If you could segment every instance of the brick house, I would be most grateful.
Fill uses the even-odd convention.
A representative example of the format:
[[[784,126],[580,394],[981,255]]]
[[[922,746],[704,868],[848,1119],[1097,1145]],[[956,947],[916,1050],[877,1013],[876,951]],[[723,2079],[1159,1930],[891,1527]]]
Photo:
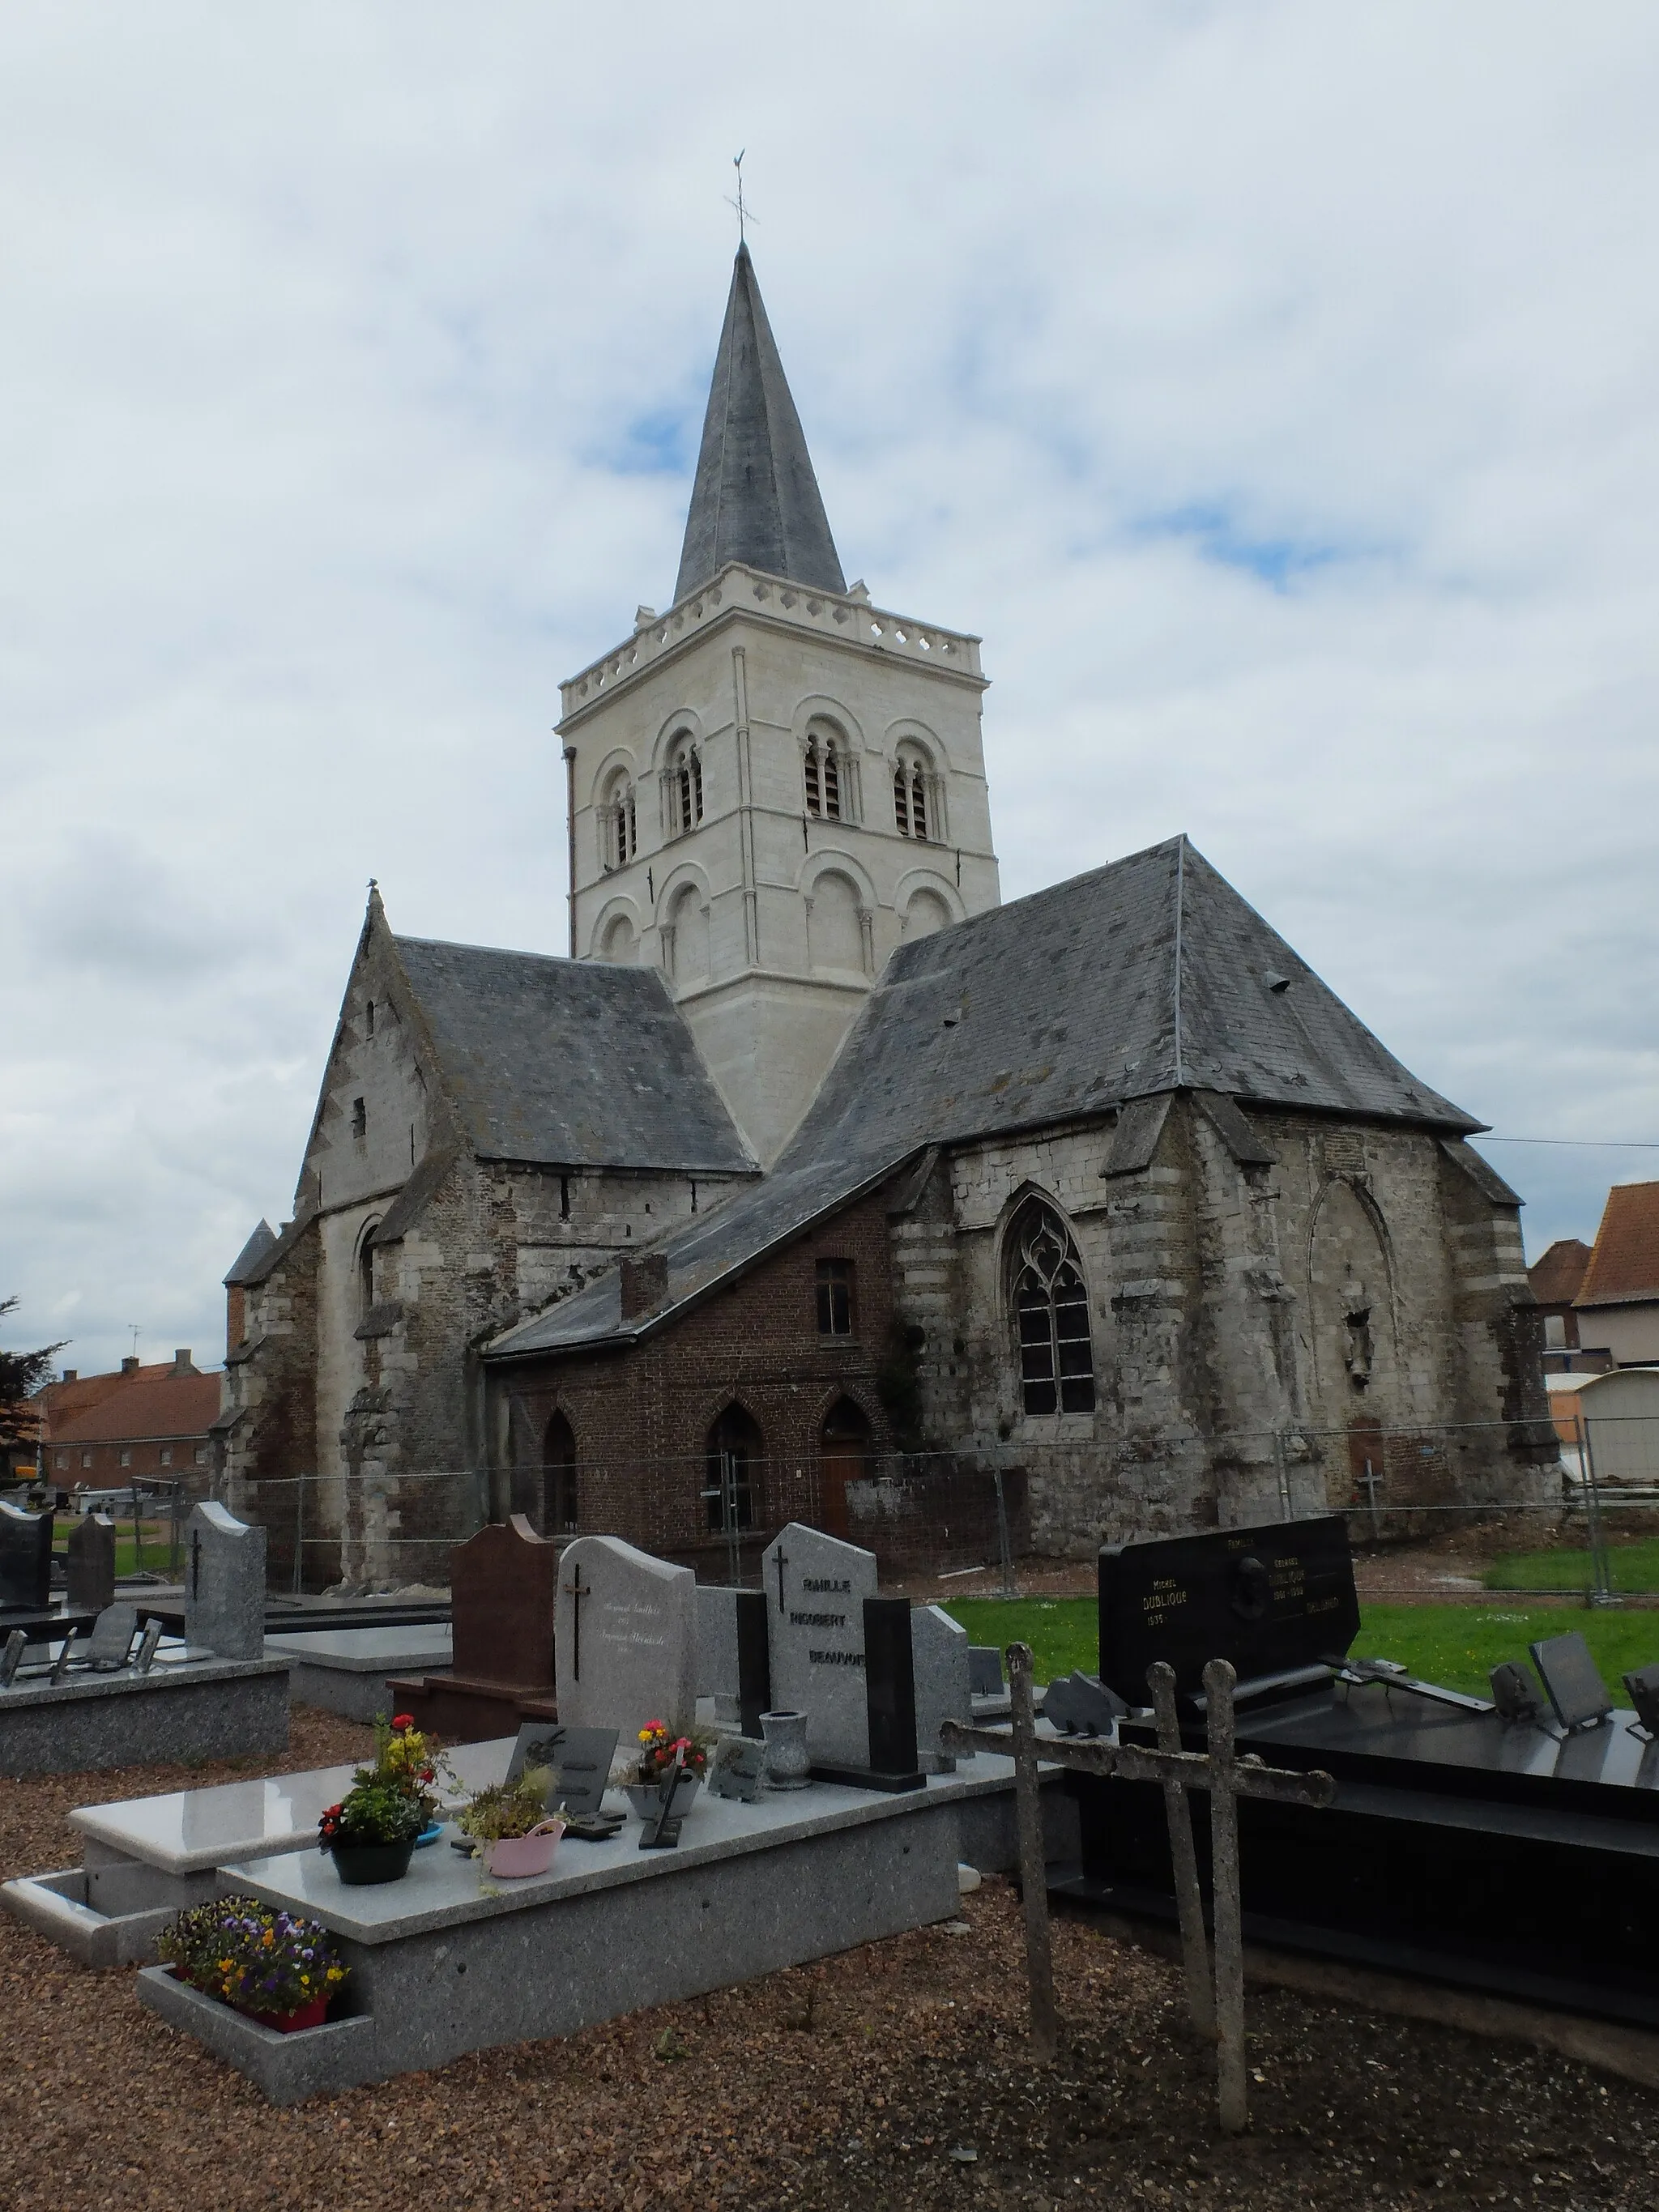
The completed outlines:
[[[1613,1186],[1572,1306],[1581,1335],[1607,1350],[1607,1364],[1619,1366],[1659,1364],[1659,1181]]]
[[[204,1494],[213,1474],[212,1429],[220,1407],[221,1376],[197,1370],[189,1349],[180,1349],[169,1364],[143,1365],[135,1358],[125,1358],[118,1372],[82,1377],[73,1369],[36,1395],[43,1421],[41,1477],[55,1489],[119,1489],[137,1480],[185,1480]]]

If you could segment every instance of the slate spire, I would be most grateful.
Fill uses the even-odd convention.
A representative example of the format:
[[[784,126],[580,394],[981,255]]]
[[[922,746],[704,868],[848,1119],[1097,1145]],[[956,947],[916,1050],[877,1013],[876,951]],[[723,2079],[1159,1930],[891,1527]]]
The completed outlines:
[[[738,246],[711,387],[675,593],[676,602],[710,581],[723,565],[734,560],[806,586],[842,593],[845,581],[799,421],[763,307],[746,244]]]

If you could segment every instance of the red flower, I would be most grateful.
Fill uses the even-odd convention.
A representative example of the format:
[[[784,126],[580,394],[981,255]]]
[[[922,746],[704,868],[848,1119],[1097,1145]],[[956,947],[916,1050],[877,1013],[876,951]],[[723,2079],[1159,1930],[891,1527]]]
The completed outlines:
[[[414,1726],[414,1716],[406,1713],[394,1716],[391,1724],[394,1732],[399,1732],[410,1729]]]

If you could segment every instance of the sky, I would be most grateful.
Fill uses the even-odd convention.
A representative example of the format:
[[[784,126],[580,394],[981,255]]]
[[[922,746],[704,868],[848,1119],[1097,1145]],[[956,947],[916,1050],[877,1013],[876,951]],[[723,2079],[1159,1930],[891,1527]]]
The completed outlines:
[[[1368,10],[1304,0],[840,7],[829,16],[711,6],[222,5],[8,0],[0,24],[0,1285],[12,1346],[67,1338],[70,1364],[223,1352],[222,1276],[258,1218],[286,1218],[371,875],[403,933],[562,952],[565,876],[557,683],[628,635],[637,603],[668,604],[735,236],[732,156],[744,148],[751,249],[845,567],[882,605],[983,635],[988,763],[1005,896],[1032,890],[1184,830],[1415,1073],[1510,1138],[1486,1149],[1524,1198],[1528,1249],[1595,1229],[1607,1183],[1659,1175],[1655,717],[1659,703],[1659,12],[1637,0],[1565,12],[1534,0],[1400,0]]]

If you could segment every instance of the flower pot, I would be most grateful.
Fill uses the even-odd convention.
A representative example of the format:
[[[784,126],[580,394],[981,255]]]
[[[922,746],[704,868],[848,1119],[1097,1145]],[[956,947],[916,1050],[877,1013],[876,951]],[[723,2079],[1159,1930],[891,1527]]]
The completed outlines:
[[[414,1849],[413,1838],[394,1844],[347,1843],[337,1840],[328,1847],[340,1881],[346,1886],[369,1886],[401,1879],[408,1872]]]
[[[497,1879],[520,1879],[544,1875],[549,1870],[564,1826],[559,1820],[542,1822],[524,1837],[497,1839],[480,1846],[485,1875]]]
[[[629,1784],[625,1792],[635,1814],[643,1821],[654,1821],[660,1812],[666,1783]],[[682,1818],[690,1810],[701,1787],[702,1777],[684,1772],[674,1796],[674,1818]]]
[[[766,1747],[766,1778],[768,1785],[775,1790],[794,1790],[806,1787],[810,1778],[811,1758],[806,1741],[807,1715],[800,1711],[778,1711],[762,1714],[761,1723]]]
[[[328,1994],[325,1992],[292,2012],[279,2014],[261,2010],[245,2004],[231,2008],[255,2022],[281,2033],[297,2033],[325,2024],[330,2001]]]

